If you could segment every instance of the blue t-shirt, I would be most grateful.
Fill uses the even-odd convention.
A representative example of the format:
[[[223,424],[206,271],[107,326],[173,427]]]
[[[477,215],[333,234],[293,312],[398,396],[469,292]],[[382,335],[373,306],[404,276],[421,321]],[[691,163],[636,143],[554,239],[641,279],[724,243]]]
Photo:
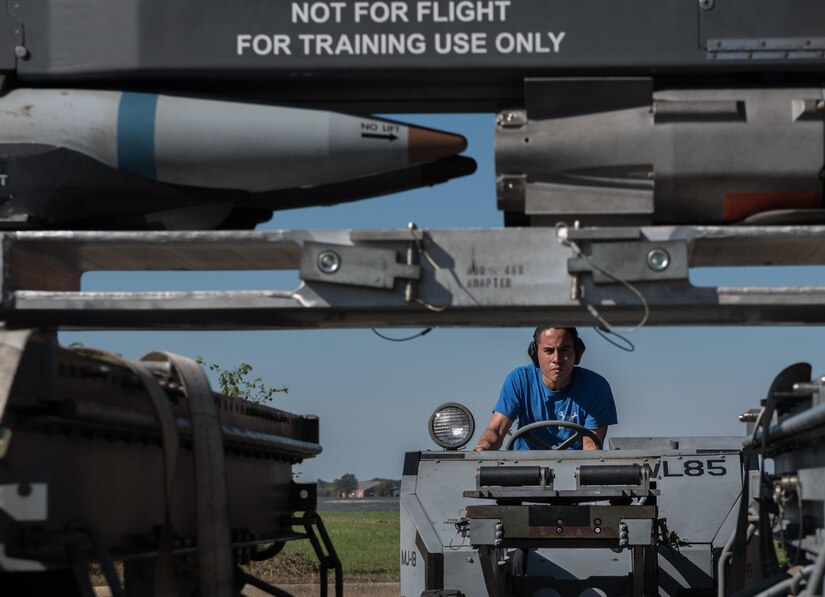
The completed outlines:
[[[539,421],[553,420],[574,422],[589,429],[594,429],[617,423],[617,413],[610,385],[602,376],[592,371],[578,366],[574,368],[571,383],[564,388],[554,391],[544,385],[539,367],[527,365],[515,369],[506,378],[494,410],[514,421],[518,420],[520,427]],[[532,432],[549,445],[556,445],[573,435],[573,429],[549,426]],[[514,445],[514,449],[532,449],[529,443],[519,437]],[[570,449],[581,449],[580,440]]]

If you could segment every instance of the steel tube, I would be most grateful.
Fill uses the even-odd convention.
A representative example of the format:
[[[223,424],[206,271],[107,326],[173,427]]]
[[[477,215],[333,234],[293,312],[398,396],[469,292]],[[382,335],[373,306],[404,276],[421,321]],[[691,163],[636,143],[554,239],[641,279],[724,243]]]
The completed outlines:
[[[159,433],[157,421],[154,415],[110,405],[87,401],[72,401],[67,403],[66,421],[80,421],[108,426],[115,426],[132,430],[153,433]],[[282,456],[305,458],[316,456],[322,449],[319,444],[273,434],[222,425],[222,430],[227,448],[252,448],[276,453]],[[191,425],[190,420],[178,417],[176,421],[180,434],[191,434]]]
[[[767,438],[769,442],[782,440],[790,436],[808,431],[818,426],[825,425],[825,403],[823,403],[791,417],[774,425],[769,428]],[[761,443],[764,432],[760,430],[754,435],[753,442],[758,444]],[[743,443],[746,445],[751,445],[751,439],[749,438]]]

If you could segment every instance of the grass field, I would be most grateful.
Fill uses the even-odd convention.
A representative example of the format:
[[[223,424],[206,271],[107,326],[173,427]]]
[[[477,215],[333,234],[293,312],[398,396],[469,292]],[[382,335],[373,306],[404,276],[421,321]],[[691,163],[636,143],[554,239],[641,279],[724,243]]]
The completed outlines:
[[[399,516],[398,511],[382,513],[364,512],[322,512],[321,516],[343,566],[343,576],[346,582],[399,582],[399,543],[400,539]],[[277,584],[314,582],[318,580],[317,559],[308,540],[288,542],[283,551],[274,558],[265,562],[253,562],[248,569],[259,578]],[[330,572],[329,580],[334,578]]]
[[[399,551],[400,539],[399,512],[322,512],[321,516],[343,567],[343,578],[347,583],[381,582],[399,582]],[[308,540],[290,541],[276,557],[263,562],[255,562],[243,567],[256,577],[273,584],[315,583],[319,580],[318,561]],[[96,586],[106,584],[98,564],[92,564],[91,571],[92,584]],[[122,562],[115,563],[122,582],[123,571]],[[334,580],[334,572],[330,569],[328,581]],[[300,527],[296,531],[303,532]]]

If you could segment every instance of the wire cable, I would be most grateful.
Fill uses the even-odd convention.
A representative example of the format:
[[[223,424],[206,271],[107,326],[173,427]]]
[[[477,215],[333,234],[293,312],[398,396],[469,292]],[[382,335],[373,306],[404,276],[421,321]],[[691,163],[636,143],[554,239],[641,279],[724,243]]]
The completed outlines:
[[[593,329],[604,339],[604,340],[618,348],[627,352],[635,352],[635,345],[627,338],[615,331],[604,328],[595,325]],[[618,342],[609,336],[614,336],[620,340],[620,342]]]
[[[431,332],[435,328],[429,327],[413,335],[407,337],[401,338],[395,338],[384,335],[379,332],[374,328],[370,328],[374,334],[387,341],[396,342],[403,342],[412,340],[423,336]]]
[[[453,523],[457,533],[451,537],[448,548],[454,551],[461,549],[466,543],[469,530],[469,520],[462,514],[460,514],[458,522]],[[461,545],[454,545],[455,538],[461,536]],[[467,512],[463,508],[462,511]]]
[[[558,242],[567,247],[571,248],[575,256],[580,257],[586,260],[594,270],[598,271],[612,280],[624,286],[634,294],[639,300],[643,308],[643,315],[640,321],[630,329],[625,331],[625,333],[632,333],[644,327],[649,319],[650,309],[647,301],[640,291],[633,285],[608,271],[594,262],[590,256],[583,253],[581,249],[576,242],[570,240],[567,236],[567,229],[570,227],[564,222],[557,222],[555,226]],[[605,329],[616,334],[614,326],[603,317],[594,305],[584,300],[586,308],[591,315],[600,322]]]

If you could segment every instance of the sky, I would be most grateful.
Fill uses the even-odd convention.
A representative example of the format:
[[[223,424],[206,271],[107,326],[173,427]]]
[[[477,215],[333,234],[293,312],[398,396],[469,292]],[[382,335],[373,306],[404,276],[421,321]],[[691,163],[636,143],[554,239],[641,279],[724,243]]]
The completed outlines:
[[[434,409],[445,402],[459,402],[471,408],[477,429],[468,447],[472,447],[486,424],[507,372],[528,362],[526,351],[532,328],[438,328],[426,335],[407,342],[387,342],[368,329],[352,330],[145,332],[62,332],[60,338],[63,345],[78,342],[135,359],[149,351],[162,350],[192,357],[200,356],[227,369],[248,362],[267,385],[288,387],[288,394],[278,394],[272,403],[276,408],[320,417],[322,454],[297,466],[302,481],[331,480],[351,472],[360,480],[401,477],[404,452],[438,449],[429,437],[426,424]],[[617,402],[619,424],[610,428],[608,437],[744,435],[744,427],[736,416],[760,405],[775,375],[786,366],[803,360],[812,363],[814,375],[825,374],[822,327],[647,327],[628,336],[636,348],[632,353],[618,350],[585,326],[578,328],[588,348],[581,364],[602,374],[610,382]],[[463,134],[469,139],[466,154],[476,159],[479,167],[474,175],[429,188],[339,206],[276,212],[273,220],[258,229],[404,228],[411,220],[423,228],[502,227],[502,215],[496,208],[493,147],[494,115],[391,115],[393,119]],[[297,272],[125,273],[88,273],[83,280],[83,290],[293,289],[298,283]],[[823,268],[786,268],[779,272],[725,270],[690,273],[697,285],[822,285]],[[410,329],[380,329],[382,333],[401,339],[417,332]]]

